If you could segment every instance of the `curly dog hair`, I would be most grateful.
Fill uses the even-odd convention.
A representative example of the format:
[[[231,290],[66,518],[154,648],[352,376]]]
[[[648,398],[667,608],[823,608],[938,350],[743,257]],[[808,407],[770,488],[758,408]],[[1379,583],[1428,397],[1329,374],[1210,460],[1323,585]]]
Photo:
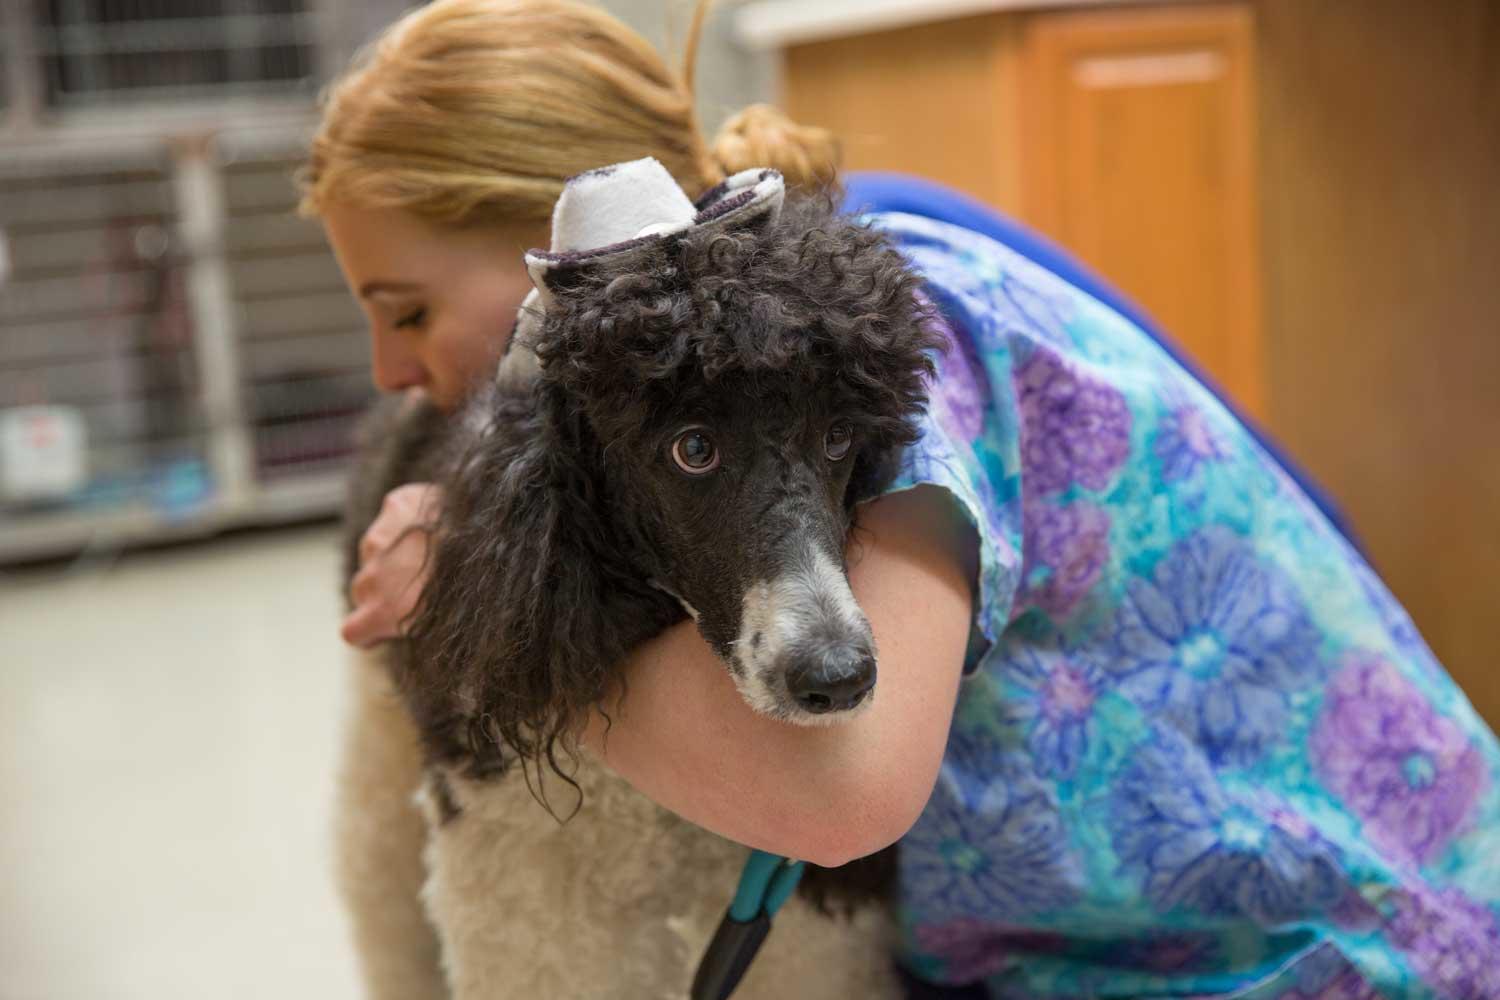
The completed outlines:
[[[444,827],[464,814],[455,781],[470,789],[509,773],[516,764],[544,806],[548,774],[579,790],[577,736],[591,711],[624,691],[618,667],[636,645],[690,614],[753,707],[796,724],[821,724],[857,710],[874,696],[875,650],[869,627],[848,589],[844,557],[860,502],[878,495],[895,474],[902,450],[915,439],[939,338],[932,331],[916,275],[880,233],[834,212],[827,198],[799,198],[759,224],[650,241],[624,258],[555,267],[546,278],[552,300],[530,341],[537,365],[527,380],[501,379],[477,393],[460,419],[442,419],[425,407],[376,417],[351,499],[349,553],[377,510],[380,496],[402,482],[434,478],[445,490],[429,582],[403,642],[393,644],[386,662],[423,747],[432,812]],[[845,909],[884,890],[894,866],[886,854],[830,872],[810,870],[803,892],[820,907]]]
[[[556,303],[546,314],[534,345],[540,373],[518,393],[497,389],[476,398],[485,431],[466,443],[445,485],[447,506],[430,582],[412,626],[400,683],[434,762],[461,764],[471,776],[501,768],[508,758],[557,766],[556,747],[580,729],[587,711],[608,699],[619,665],[634,646],[684,617],[684,603],[698,612],[699,629],[733,669],[748,568],[771,575],[781,548],[760,542],[770,533],[813,535],[841,561],[855,506],[887,484],[924,404],[935,341],[918,298],[918,278],[880,234],[834,214],[825,202],[795,202],[767,226],[659,242],[623,262],[562,270],[552,279]],[[670,456],[684,426],[716,434],[726,467],[711,476],[684,476]],[[849,455],[834,463],[818,450],[831,423],[853,437]]]

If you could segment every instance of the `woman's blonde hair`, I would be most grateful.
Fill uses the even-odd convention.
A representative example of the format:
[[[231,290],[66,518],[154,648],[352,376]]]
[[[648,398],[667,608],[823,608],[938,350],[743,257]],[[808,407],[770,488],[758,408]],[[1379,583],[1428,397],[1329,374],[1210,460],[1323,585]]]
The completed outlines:
[[[689,31],[682,73],[669,71],[660,54],[638,34],[596,7],[572,0],[440,0],[409,14],[384,32],[325,93],[322,121],[299,179],[303,189],[302,212],[312,215],[331,202],[405,210],[444,225],[523,224],[547,220],[567,178],[597,166],[654,155],[693,197],[733,172],[755,166],[776,166],[792,185],[812,186],[833,181],[838,149],[826,130],[799,126],[767,104],[748,107],[726,122],[712,146],[705,142],[693,107],[693,66],[709,0],[700,0]]]

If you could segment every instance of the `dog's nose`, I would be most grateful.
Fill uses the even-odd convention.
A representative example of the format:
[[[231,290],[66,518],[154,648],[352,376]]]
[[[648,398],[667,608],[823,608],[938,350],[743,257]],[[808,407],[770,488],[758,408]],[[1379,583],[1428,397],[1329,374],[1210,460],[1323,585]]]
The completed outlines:
[[[850,709],[857,705],[876,683],[876,660],[867,652],[846,649],[800,660],[792,665],[787,673],[788,688],[792,696],[803,709],[814,715]]]

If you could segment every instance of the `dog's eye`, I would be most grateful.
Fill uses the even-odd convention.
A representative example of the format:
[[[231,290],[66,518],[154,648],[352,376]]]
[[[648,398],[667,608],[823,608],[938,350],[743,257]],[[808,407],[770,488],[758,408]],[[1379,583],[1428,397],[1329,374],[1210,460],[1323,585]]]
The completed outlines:
[[[714,444],[704,431],[697,429],[683,432],[673,444],[672,456],[678,467],[684,472],[690,475],[701,475],[713,471],[719,464],[719,454]]]
[[[825,453],[830,460],[838,461],[846,457],[852,445],[853,437],[852,426],[846,421],[839,421],[832,425],[825,436]]]

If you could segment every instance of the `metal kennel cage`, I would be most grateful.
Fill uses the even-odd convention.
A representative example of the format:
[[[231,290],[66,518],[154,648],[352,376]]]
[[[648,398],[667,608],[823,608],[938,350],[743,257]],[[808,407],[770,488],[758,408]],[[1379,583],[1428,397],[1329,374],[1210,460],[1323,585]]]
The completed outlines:
[[[314,0],[0,0],[0,435],[0,563],[329,512],[339,504],[353,421],[371,397],[362,324],[317,226],[296,216],[293,172],[312,126],[315,89],[358,43],[400,11],[390,2],[340,5]]]

